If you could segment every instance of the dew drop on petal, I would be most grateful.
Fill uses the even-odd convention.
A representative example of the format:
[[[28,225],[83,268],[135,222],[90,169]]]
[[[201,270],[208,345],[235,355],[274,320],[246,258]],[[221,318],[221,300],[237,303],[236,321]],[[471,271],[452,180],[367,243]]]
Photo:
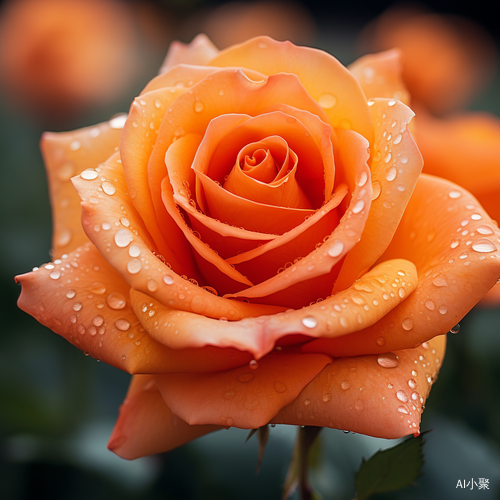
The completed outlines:
[[[141,248],[136,245],[131,245],[128,251],[129,256],[132,257],[138,257],[141,253]]]
[[[253,373],[248,372],[239,376],[238,379],[241,382],[246,383],[251,381],[255,378],[255,374]]]
[[[75,312],[77,312],[81,310],[83,306],[81,302],[75,302],[77,303],[73,304],[73,307],[72,307]]]
[[[386,180],[388,181],[392,181],[396,178],[397,174],[397,169],[394,167],[392,167],[388,172],[386,176]]]
[[[377,199],[380,195],[381,191],[381,186],[380,182],[376,181],[375,181],[372,186],[373,191],[372,196],[372,201]]]
[[[440,287],[444,287],[448,285],[446,278],[444,276],[440,275],[432,280],[432,282],[435,286]]]
[[[447,307],[443,305],[439,307],[439,313],[443,315],[447,313]]]
[[[329,402],[332,398],[332,397],[331,393],[324,393],[322,399],[324,403]]]
[[[351,382],[348,380],[344,380],[343,382],[342,380],[341,387],[344,390],[350,389],[348,388],[351,386]]]
[[[475,213],[476,214],[472,214],[471,217],[472,220],[481,220],[482,218],[483,217],[479,214]]]
[[[393,106],[395,105],[397,101],[393,99],[392,99],[388,101],[388,106],[392,107]]]
[[[287,387],[285,383],[281,382],[275,382],[274,385],[274,389],[279,393],[284,393],[287,389]]]
[[[344,248],[344,246],[343,242],[339,240],[335,240],[332,245],[327,252],[329,256],[334,257],[338,257],[342,252]]]
[[[493,232],[492,228],[486,225],[481,225],[483,226],[480,226],[476,229],[479,234],[486,235],[493,234],[494,230]]]
[[[382,346],[385,344],[385,338],[381,336],[376,339],[376,341],[377,345]]]
[[[106,181],[102,183],[102,188],[105,194],[112,196],[116,191],[116,189],[115,187],[111,182],[107,181]]]
[[[172,285],[174,282],[174,278],[168,275],[164,275],[163,278],[164,283],[168,285]]]
[[[362,200],[358,200],[354,207],[353,206],[352,212],[356,214],[362,211],[364,207],[364,201]]]
[[[98,173],[94,169],[90,168],[83,170],[80,175],[81,177],[82,178],[86,180],[92,180],[97,178],[98,177]]]
[[[496,246],[491,239],[487,238],[480,238],[480,239],[473,243],[472,245],[472,249],[477,252],[480,253],[488,253],[493,252],[497,250]]]
[[[50,278],[56,280],[60,278],[61,274],[59,271],[55,270],[56,271],[52,271],[49,275]]]
[[[114,129],[122,129],[124,126],[127,119],[127,114],[120,114],[120,115],[113,117],[109,122],[110,127]]]
[[[151,279],[147,281],[147,288],[150,292],[154,292],[157,291],[158,287],[158,283],[155,280]]]
[[[142,266],[142,264],[140,260],[136,258],[130,260],[127,264],[127,269],[130,274],[136,274],[141,270]]]
[[[310,316],[309,316],[302,319],[302,323],[305,327],[310,328],[315,328],[317,325],[317,321],[314,317]]]
[[[108,305],[111,309],[118,310],[123,309],[126,305],[126,300],[125,296],[118,292],[112,292],[106,299],[106,301]]]
[[[355,409],[359,411],[363,409],[364,405],[362,401],[360,400],[356,400],[355,405],[354,403]]]
[[[450,333],[455,334],[459,333],[460,329],[460,324],[456,324],[455,326],[450,329]]]
[[[387,352],[389,353],[384,353],[379,355],[377,359],[377,363],[381,366],[385,368],[395,368],[399,365],[399,361],[398,356],[391,352]]]
[[[457,191],[453,190],[448,193],[449,197],[453,199],[456,199],[462,196],[462,193],[459,191]]]
[[[130,327],[130,322],[123,318],[120,318],[115,321],[115,325],[118,330],[123,331],[127,331]]]
[[[197,101],[194,106],[194,108],[195,112],[200,113],[202,110],[203,112],[204,107],[203,103],[199,101]]]
[[[72,289],[71,289],[66,292],[66,297],[69,299],[71,299],[75,297],[76,295],[76,291]]]
[[[365,185],[368,179],[368,175],[366,171],[363,171],[360,176],[360,178],[357,185],[361,187]]]
[[[114,238],[115,244],[119,247],[123,247],[121,248],[128,246],[132,240],[133,236],[130,230],[125,228],[123,229],[119,229],[116,233]]]
[[[414,323],[412,319],[410,318],[405,318],[402,322],[402,326],[404,330],[408,331],[412,329],[413,329]]]
[[[401,390],[400,390],[396,392],[396,398],[403,402],[407,402],[408,401],[408,397],[405,391]]]

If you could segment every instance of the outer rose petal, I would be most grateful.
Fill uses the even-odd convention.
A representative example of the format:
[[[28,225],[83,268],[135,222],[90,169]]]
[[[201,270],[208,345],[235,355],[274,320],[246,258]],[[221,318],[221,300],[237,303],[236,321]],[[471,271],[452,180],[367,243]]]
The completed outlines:
[[[245,366],[224,372],[197,375],[183,374],[156,375],[155,379],[165,401],[173,413],[192,425],[209,424],[231,426],[251,429],[265,425],[282,407],[293,401],[308,382],[312,380],[332,359],[326,355],[309,355],[280,351],[275,351],[259,361],[255,370]]]
[[[224,352],[216,348],[172,350],[152,340],[141,326],[131,307],[128,285],[107,263],[91,244],[87,243],[60,261],[48,264],[36,271],[16,277],[23,287],[19,302],[19,307],[84,351],[96,358],[131,373],[183,371],[198,370],[204,371],[223,370],[248,362],[250,358],[248,354],[233,350]]]
[[[82,224],[87,234],[102,255],[118,272],[131,287],[159,300],[163,304],[209,317],[227,317],[235,319],[274,313],[284,310],[278,307],[233,301],[216,296],[190,281],[183,279],[171,269],[154,253],[155,245],[136,210],[128,193],[122,166],[116,154],[96,169],[98,177],[86,180],[79,177],[73,178],[73,182],[82,200]],[[102,177],[110,180],[115,190],[112,194],[101,193]]]
[[[71,177],[80,174],[84,169],[96,167],[114,153],[119,144],[121,132],[123,125],[124,117],[118,117],[107,122],[70,132],[58,133],[45,133],[40,143],[48,178],[52,210],[53,233],[51,254],[53,258],[59,258],[62,254],[70,252],[88,241],[86,236],[81,226],[81,213],[80,200],[70,181]]]
[[[361,85],[367,99],[378,98],[383,98],[396,99],[407,105],[410,105],[410,96],[402,80],[402,63],[401,65],[402,54],[399,49],[393,49],[387,51],[364,56],[358,59],[348,67],[349,71],[353,74]]]
[[[303,348],[305,352],[325,352],[335,356],[353,356],[390,350],[411,348],[420,343],[450,330],[481,298],[494,285],[500,274],[500,231],[473,197],[462,188],[446,180],[422,174],[413,195],[391,243],[381,259],[403,257],[415,263],[420,277],[418,287],[406,300],[371,327],[348,336],[330,340],[313,341]],[[443,214],[441,220],[435,217],[436,213]]]
[[[132,379],[126,398],[120,408],[120,413],[107,447],[121,457],[130,460],[144,456],[165,452],[182,445],[202,435],[212,432],[222,427],[216,426],[191,426],[172,413],[165,403],[154,381],[154,376],[148,375],[136,375]]]
[[[493,219],[500,221],[500,204],[498,198],[500,190],[500,118],[484,113],[473,113],[458,115],[448,119],[437,119],[420,109],[416,123],[416,140],[424,158],[424,171],[450,180],[466,188],[478,198]]]
[[[419,434],[420,416],[426,399],[435,380],[445,352],[446,337],[439,336],[417,348],[379,355],[373,355],[335,359],[310,383],[304,389],[292,403],[283,409],[272,419],[270,423],[323,426],[354,431],[376,437],[389,438],[398,438],[408,434]]]
[[[371,169],[372,174],[373,198],[368,217],[360,242],[351,250],[347,256],[334,289],[335,292],[349,286],[356,278],[373,264],[387,248],[402,217],[422,168],[422,158],[407,127],[414,114],[408,107],[394,100],[374,99],[371,106],[373,120],[375,124],[375,138]]]
[[[373,137],[373,127],[369,113],[366,107],[366,100],[356,80],[337,59],[323,51],[304,47],[298,47],[289,42],[279,42],[267,37],[258,37],[241,44],[232,46],[221,52],[210,61],[209,65],[222,67],[233,66],[238,66],[255,70],[267,75],[279,73],[291,73],[297,75],[309,94],[322,105],[328,118],[328,122],[334,127],[349,128],[363,135],[371,144]]]
[[[205,34],[198,34],[188,45],[178,41],[173,41],[170,46],[169,50],[159,72],[161,74],[165,73],[174,66],[181,64],[188,64],[202,66],[207,64],[211,59],[217,55],[219,51],[216,47]]]

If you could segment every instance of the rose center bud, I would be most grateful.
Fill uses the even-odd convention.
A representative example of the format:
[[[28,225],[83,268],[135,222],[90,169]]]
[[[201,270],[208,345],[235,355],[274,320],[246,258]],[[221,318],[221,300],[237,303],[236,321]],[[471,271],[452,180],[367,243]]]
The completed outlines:
[[[223,188],[236,195],[259,203],[290,208],[300,208],[311,209],[312,205],[296,180],[296,174],[298,163],[298,157],[288,146],[287,142],[279,136],[271,136],[260,141],[248,144],[239,151],[235,163],[224,184]]]

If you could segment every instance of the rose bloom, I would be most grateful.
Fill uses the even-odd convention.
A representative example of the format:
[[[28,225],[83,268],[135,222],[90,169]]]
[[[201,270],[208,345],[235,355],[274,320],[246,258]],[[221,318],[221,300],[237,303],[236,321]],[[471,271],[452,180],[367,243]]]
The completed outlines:
[[[424,172],[443,177],[464,186],[476,197],[494,220],[500,221],[500,119],[491,113],[481,112],[465,112],[460,109],[490,81],[498,65],[498,51],[493,40],[480,26],[465,18],[441,15],[413,8],[401,7],[390,9],[366,27],[359,41],[365,51],[381,50],[399,46],[402,52],[401,69],[404,83],[411,93],[411,107],[416,110],[415,138],[424,159]],[[483,302],[500,303],[500,284],[490,292]]]
[[[452,182],[420,173],[423,161],[408,127],[414,113],[404,104],[409,98],[397,75],[397,53],[387,53],[354,63],[351,72],[326,52],[259,37],[220,52],[202,35],[189,45],[173,44],[160,73],[133,102],[129,112],[106,123],[72,132],[43,135],[42,148],[48,171],[54,218],[53,262],[16,279],[23,285],[19,306],[91,356],[135,374],[108,446],[120,456],[130,458],[169,450],[203,434],[225,427],[256,428],[271,423],[324,426],[388,438],[418,433],[422,409],[443,359],[446,333],[479,301],[500,276],[500,232],[473,196]],[[376,78],[356,80],[367,72]]]

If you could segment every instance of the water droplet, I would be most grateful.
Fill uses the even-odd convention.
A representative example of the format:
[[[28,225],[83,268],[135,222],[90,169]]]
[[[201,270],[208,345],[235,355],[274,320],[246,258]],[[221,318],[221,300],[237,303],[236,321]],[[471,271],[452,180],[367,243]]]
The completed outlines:
[[[71,299],[75,297],[76,295],[76,291],[72,289],[71,289],[67,291],[66,296],[69,299]]]
[[[393,106],[395,105],[397,101],[393,99],[392,99],[388,101],[388,106],[392,107]]]
[[[398,291],[398,295],[402,298],[404,298],[406,294],[406,293],[405,289],[401,287]]]
[[[136,245],[131,245],[128,251],[129,256],[132,257],[138,257],[141,253],[141,248]]]
[[[130,274],[136,274],[141,270],[142,266],[142,264],[140,260],[136,258],[130,260],[127,264],[127,269]]]
[[[363,409],[364,405],[362,401],[360,400],[356,400],[355,405],[354,404],[355,408],[355,409],[359,411]]]
[[[443,315],[447,313],[447,307],[443,305],[439,307],[439,313]]]
[[[396,145],[400,143],[402,139],[402,134],[397,134],[395,138],[394,139],[393,143]]]
[[[313,317],[309,316],[302,319],[302,323],[305,327],[310,328],[315,328],[317,325],[317,320]]]
[[[123,309],[126,305],[126,301],[125,296],[118,292],[112,292],[106,299],[106,301],[108,305],[111,309],[118,310]]]
[[[130,322],[123,318],[120,318],[115,321],[115,325],[118,330],[123,331],[127,331],[130,327]]]
[[[465,252],[464,252],[458,257],[461,259],[466,259],[468,256],[469,255]]]
[[[493,232],[492,228],[486,225],[481,225],[483,226],[480,226],[476,229],[479,234],[486,235],[493,234],[494,230]]]
[[[402,326],[404,330],[408,331],[412,329],[414,325],[414,323],[412,319],[410,318],[405,318],[402,322]]]
[[[397,410],[399,410],[397,411],[404,414],[408,414],[408,410],[403,406],[399,406]]]
[[[115,187],[111,182],[107,181],[106,181],[102,183],[102,188],[105,194],[106,193],[108,195],[112,195],[116,192],[116,188]]]
[[[257,369],[258,367],[258,362],[255,360],[251,360],[249,363],[249,367],[252,369]]]
[[[481,238],[475,242],[472,246],[472,249],[477,252],[482,253],[488,253],[493,252],[497,250],[497,248],[493,241],[488,238]]]
[[[386,368],[395,368],[399,365],[399,361],[398,356],[391,352],[387,352],[389,353],[384,353],[379,355],[377,359],[378,364],[383,367]]]
[[[460,324],[456,324],[455,326],[450,329],[450,333],[452,334],[456,334],[459,333],[460,329]]]
[[[326,109],[330,109],[334,107],[336,105],[337,101],[336,97],[333,95],[328,93],[324,93],[318,100],[318,102],[322,108]]]
[[[164,275],[163,278],[164,283],[168,285],[172,285],[174,282],[175,281],[174,278],[168,275]]]
[[[444,287],[448,285],[446,278],[444,276],[440,275],[432,280],[432,282],[435,286],[440,287]]]
[[[228,391],[224,393],[224,399],[229,400],[233,398],[236,394],[236,392],[234,391]]]
[[[112,225],[111,224],[107,222],[103,222],[101,226],[103,230],[104,230],[108,231],[107,230],[111,229]]]
[[[98,173],[94,169],[90,168],[83,170],[80,175],[81,177],[82,178],[86,180],[92,180],[97,178],[98,177]]]
[[[472,220],[481,220],[482,218],[483,217],[479,214],[475,213],[476,214],[472,214],[471,217]]]
[[[81,142],[78,140],[74,140],[70,145],[70,149],[73,151],[77,151],[81,146]]]
[[[397,169],[394,167],[392,167],[388,172],[386,176],[386,180],[388,181],[392,181],[396,178],[397,174]]]
[[[121,114],[112,118],[109,122],[110,127],[113,129],[122,129],[124,126],[127,119],[127,114]]]
[[[194,108],[195,112],[200,113],[202,110],[203,112],[204,107],[203,103],[199,101],[197,101],[194,106]]]
[[[335,240],[332,245],[327,252],[329,256],[334,257],[340,256],[344,248],[344,246],[343,242],[339,240]]]
[[[363,171],[360,176],[360,178],[357,185],[361,187],[365,185],[368,179],[368,175],[366,171]]]
[[[351,386],[351,382],[348,380],[344,380],[343,382],[342,380],[341,387],[344,390],[350,389],[348,388]]]
[[[97,327],[101,326],[104,322],[104,318],[100,315],[95,315],[92,321],[93,325],[97,326]]]
[[[408,397],[405,391],[401,390],[400,390],[396,392],[396,398],[403,402],[407,402],[408,401]]]
[[[358,200],[354,207],[353,206],[352,212],[356,214],[362,211],[364,207],[364,201],[362,200]]]
[[[77,302],[74,304],[73,305],[72,309],[76,312],[80,311],[81,310],[83,306],[81,302]]]
[[[52,271],[49,275],[50,278],[56,280],[60,278],[61,274],[59,271],[55,270],[56,271]]]
[[[128,246],[132,240],[133,236],[130,230],[128,229],[119,229],[116,233],[114,239],[115,242],[118,247],[123,247],[121,248]]]
[[[246,383],[251,381],[255,378],[255,374],[250,372],[248,372],[239,376],[238,379],[241,382]]]
[[[372,196],[372,201],[377,199],[380,195],[381,191],[381,186],[380,182],[376,181],[375,181],[372,186],[373,191]]]
[[[309,406],[311,404],[311,400],[308,398],[304,400],[304,404],[305,406]]]
[[[322,399],[324,403],[328,402],[332,399],[332,395],[329,393],[324,393]]]
[[[448,194],[450,198],[455,199],[460,198],[462,195],[462,193],[458,191],[452,190],[454,191],[450,191]]]
[[[377,345],[382,346],[385,344],[385,338],[381,336],[376,339],[376,341]]]
[[[396,172],[397,174],[395,167],[392,167],[386,177],[388,181],[389,180],[393,180],[396,176]],[[392,157],[391,151],[390,153],[389,151],[385,157],[384,156],[384,161],[385,163],[389,163]],[[394,176],[393,178],[392,175],[392,171],[394,170]],[[391,177],[392,177],[391,179],[388,178]]]
[[[284,393],[287,389],[287,387],[285,383],[281,382],[275,382],[274,385],[275,390],[279,393]]]
[[[147,281],[147,289],[151,292],[155,292],[158,288],[158,284],[155,280],[151,279]]]

